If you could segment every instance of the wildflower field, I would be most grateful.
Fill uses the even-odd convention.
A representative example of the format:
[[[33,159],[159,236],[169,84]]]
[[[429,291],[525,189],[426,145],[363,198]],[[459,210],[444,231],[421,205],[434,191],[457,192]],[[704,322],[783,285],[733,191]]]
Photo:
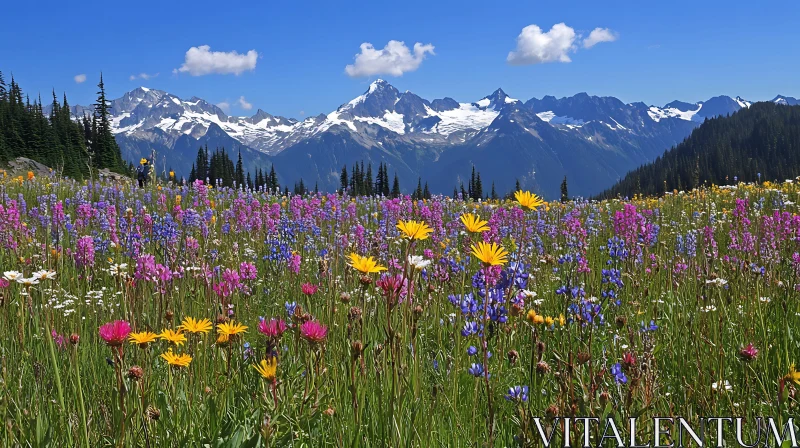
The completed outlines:
[[[700,416],[772,416],[781,423],[798,412],[800,307],[800,222],[797,184],[743,184],[667,194],[664,198],[546,203],[523,191],[507,201],[478,203],[437,196],[428,201],[326,194],[287,196],[202,185],[153,185],[146,187],[33,177],[1,180],[0,189],[0,446],[515,446],[539,442],[535,416],[548,423],[558,416],[616,418],[683,415],[690,422]],[[602,434],[602,425],[589,434],[594,442]]]

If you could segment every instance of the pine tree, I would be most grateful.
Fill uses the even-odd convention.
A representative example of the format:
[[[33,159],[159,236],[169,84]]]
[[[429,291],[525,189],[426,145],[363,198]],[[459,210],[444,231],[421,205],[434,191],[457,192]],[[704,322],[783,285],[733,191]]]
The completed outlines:
[[[561,184],[561,202],[564,203],[568,202],[569,198],[568,192],[567,179],[566,174]]]
[[[277,175],[275,169],[274,164],[273,164],[270,171],[268,183],[269,183],[269,188],[274,191],[279,190],[279,184]]]
[[[123,169],[123,164],[120,149],[116,142],[112,132],[110,123],[108,103],[106,98],[102,73],[98,84],[97,101],[94,106],[94,118],[95,122],[93,128],[92,140],[93,164],[96,168],[108,168],[114,171],[119,171]]]
[[[431,194],[428,185],[427,181],[424,186],[424,189],[422,193],[423,198],[427,199],[431,199]]]
[[[395,173],[391,193],[392,198],[396,198],[400,197],[401,193],[399,179],[397,175],[397,173]]]
[[[348,174],[346,165],[345,164],[342,168],[340,176],[340,180],[341,190],[343,194],[347,189],[349,185],[348,178]]]
[[[236,169],[235,178],[237,186],[242,186],[245,182],[245,177],[244,173],[241,153],[241,149],[239,149],[238,154],[238,159],[236,165]]]
[[[381,191],[384,196],[388,197],[390,194],[390,188],[388,172],[388,168],[387,164],[383,164],[383,173],[382,177],[383,181],[382,189]]]
[[[491,199],[493,200],[497,200],[499,199],[495,189],[495,184],[496,183],[492,182],[491,193]]]
[[[483,198],[482,182],[481,179],[479,171],[477,174],[473,194],[473,199],[475,200],[479,200]]]

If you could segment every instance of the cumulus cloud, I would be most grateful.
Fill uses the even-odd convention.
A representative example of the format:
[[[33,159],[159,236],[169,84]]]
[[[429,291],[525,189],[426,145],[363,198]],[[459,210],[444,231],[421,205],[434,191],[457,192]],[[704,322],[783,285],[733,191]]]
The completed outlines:
[[[87,78],[86,74],[79,74],[74,76],[74,81],[79,84],[85,82]]]
[[[129,80],[133,81],[134,80],[138,79],[147,80],[158,77],[160,73],[151,74],[145,73],[141,73],[137,75],[130,75]]]
[[[226,102],[228,101],[222,101],[224,102],[217,103],[216,106],[218,107],[226,113],[230,111],[230,103]]]
[[[601,28],[597,27],[599,28],[595,28],[583,42],[584,48],[590,48],[599,43],[606,42],[612,42],[616,40],[618,36],[614,32],[607,28]]]
[[[240,54],[235,51],[228,52],[214,51],[207,45],[196,47],[192,47],[185,53],[185,61],[181,67],[172,72],[188,73],[193,76],[199,76],[211,74],[232,74],[239,75],[244,72],[254,70],[256,66],[259,55],[255,50],[251,50],[244,54]]]
[[[617,35],[608,28],[595,28],[585,40],[572,28],[563,23],[559,23],[552,26],[550,30],[545,32],[538,26],[534,24],[524,27],[517,38],[516,49],[510,52],[507,57],[507,63],[514,65],[526,65],[555,62],[567,63],[571,62],[570,54],[576,52],[582,43],[583,48],[588,49],[601,42],[610,42],[617,39]]]
[[[354,64],[350,64],[345,67],[346,73],[352,77],[358,77],[380,75],[402,76],[405,72],[411,72],[417,70],[428,53],[435,56],[433,44],[414,43],[413,51],[401,41],[392,40],[382,49],[375,49],[371,43],[365,42],[360,45],[360,53],[356,54]]]
[[[563,23],[553,25],[549,31],[543,32],[541,28],[536,25],[530,25],[523,28],[517,39],[517,45],[516,50],[509,52],[506,61],[513,65],[524,65],[553,62],[572,62],[568,54],[575,50],[575,43],[577,36],[574,29]]]
[[[251,110],[253,106],[252,105],[251,103],[247,102],[244,96],[240,96],[237,102],[237,103],[242,109],[247,110]]]

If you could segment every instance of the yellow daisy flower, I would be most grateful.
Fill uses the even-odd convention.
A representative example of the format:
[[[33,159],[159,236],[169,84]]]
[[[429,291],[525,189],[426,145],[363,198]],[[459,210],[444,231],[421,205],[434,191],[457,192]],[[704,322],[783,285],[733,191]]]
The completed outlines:
[[[404,235],[406,238],[420,240],[425,240],[433,230],[426,223],[419,221],[410,220],[408,221],[398,221],[397,227]]]
[[[154,342],[159,337],[156,334],[148,331],[144,331],[142,332],[134,333],[130,333],[128,338],[130,343],[136,344],[141,348],[145,348],[148,344]]]
[[[460,218],[461,221],[464,225],[467,231],[474,233],[480,233],[489,230],[488,223],[487,221],[482,220],[477,216],[471,213],[462,214]]]
[[[272,357],[268,360],[261,360],[259,364],[253,364],[253,366],[256,370],[262,377],[268,381],[273,381],[276,379],[277,365],[277,357]]]
[[[482,262],[487,265],[495,266],[496,265],[503,265],[507,263],[507,258],[508,254],[506,250],[496,243],[487,243],[482,241],[472,245],[472,254]]]
[[[362,257],[355,253],[351,253],[349,257],[350,259],[349,265],[355,269],[363,273],[367,274],[371,273],[375,273],[387,270],[387,268],[383,266],[378,264],[372,257]]]
[[[170,366],[177,367],[188,367],[192,360],[192,358],[190,355],[186,354],[175,355],[171,349],[166,352],[160,355]]]
[[[212,327],[212,322],[208,319],[196,320],[191,317],[186,317],[179,328],[190,333],[208,333]]]
[[[166,340],[169,342],[179,346],[183,345],[187,340],[184,334],[180,331],[176,331],[169,329],[165,329],[159,336],[162,340]]]
[[[518,203],[522,206],[527,208],[531,210],[535,210],[540,206],[544,205],[544,201],[538,196],[527,191],[517,191],[514,195]]]

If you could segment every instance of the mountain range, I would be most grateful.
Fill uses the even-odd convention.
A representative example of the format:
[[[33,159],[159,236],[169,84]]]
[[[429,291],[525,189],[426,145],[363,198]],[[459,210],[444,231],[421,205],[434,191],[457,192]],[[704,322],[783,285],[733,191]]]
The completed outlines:
[[[661,107],[638,102],[627,104],[613,97],[601,97],[580,93],[563,99],[550,96],[523,101],[509,97],[501,88],[474,102],[460,102],[448,97],[428,101],[408,91],[402,92],[384,80],[376,80],[360,95],[331,112],[300,120],[272,115],[260,109],[250,117],[229,116],[217,106],[197,97],[185,100],[164,91],[139,87],[110,102],[113,131],[125,159],[135,161],[155,150],[161,167],[174,169],[179,176],[187,176],[200,146],[219,147],[241,152],[247,170],[274,165],[281,184],[289,185],[302,179],[307,186],[316,183],[322,191],[338,189],[341,168],[359,162],[388,165],[390,177],[396,172],[405,191],[415,188],[420,176],[434,193],[449,193],[460,183],[466,184],[474,164],[484,180],[486,192],[492,181],[500,194],[513,188],[515,182],[548,198],[558,197],[560,182],[567,175],[571,195],[589,196],[601,192],[631,170],[656,158],[683,140],[705,119],[729,114],[750,106],[751,102],[738,97],[719,96],[697,103],[674,101]],[[778,96],[772,101],[778,104],[797,105],[797,98]],[[88,111],[87,107],[73,106],[72,113],[79,117]]]

